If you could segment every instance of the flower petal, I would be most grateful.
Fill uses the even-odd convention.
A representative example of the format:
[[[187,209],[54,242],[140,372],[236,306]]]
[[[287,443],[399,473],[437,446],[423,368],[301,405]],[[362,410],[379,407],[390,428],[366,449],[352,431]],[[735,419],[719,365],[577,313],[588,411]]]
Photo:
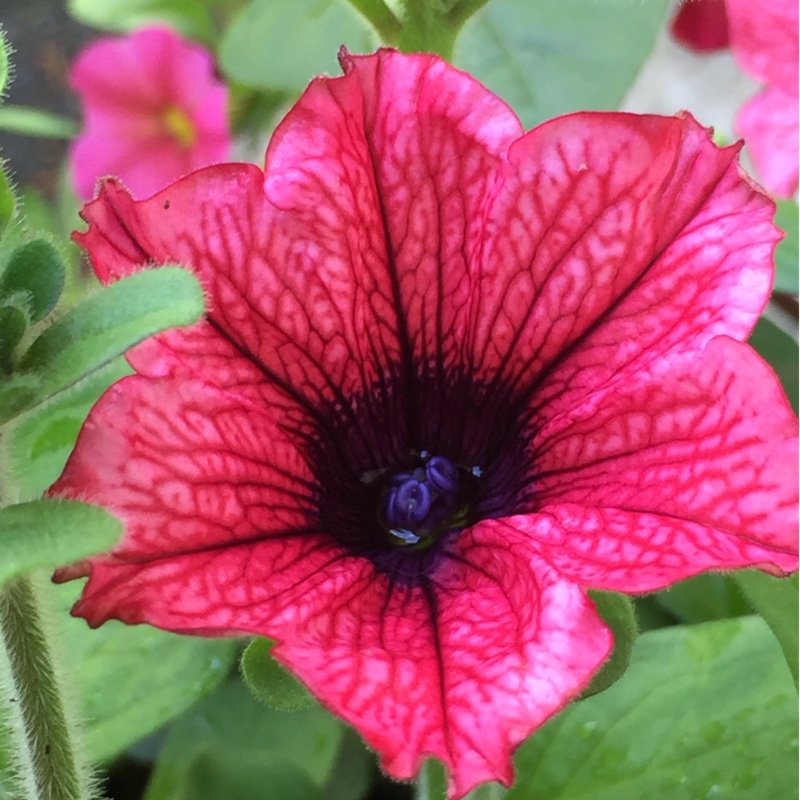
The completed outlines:
[[[797,97],[798,87],[798,3],[794,0],[760,0],[756,4],[750,0],[726,0],[728,15],[731,45],[735,58],[745,72],[760,81]]]
[[[316,528],[314,477],[289,434],[304,424],[291,408],[282,408],[279,397],[272,397],[269,415],[262,405],[232,391],[223,391],[198,379],[152,380],[133,375],[114,384],[95,405],[59,481],[49,490],[53,495],[78,498],[102,505],[125,520],[125,535],[113,551],[111,560],[139,564],[254,542],[271,536],[296,537]],[[85,597],[94,594],[93,577]]]
[[[134,203],[112,182],[106,182],[99,198],[85,209],[90,231],[80,238],[102,280],[132,270],[147,261],[190,263],[201,276],[213,300],[212,319],[276,377],[316,405],[372,384],[391,366],[413,380],[412,358],[441,361],[460,346],[470,281],[465,260],[480,231],[479,206],[497,168],[498,154],[522,129],[504,104],[474,81],[432,56],[404,57],[386,50],[369,57],[347,57],[345,77],[315,80],[274,134],[267,156],[266,183],[254,167],[220,167],[195,174],[144,203]]]
[[[569,420],[542,430],[535,444],[538,453],[534,491],[542,514],[553,519],[560,533],[550,541],[549,557],[560,570],[587,585],[632,592],[656,589],[709,568],[728,569],[757,565],[788,572],[797,569],[797,422],[773,373],[748,346],[722,337],[712,340],[700,358],[688,358],[656,375],[646,375],[598,403],[589,399]]]
[[[790,94],[775,88],[769,88],[754,96],[740,109],[735,121],[736,133],[744,138],[756,167],[758,176],[768,190],[780,197],[790,197],[798,190],[798,162],[800,158],[800,130],[798,126],[798,93]]]
[[[373,245],[385,274],[376,276],[384,314],[395,317],[403,358],[415,357],[421,364],[451,362],[463,344],[468,299],[473,287],[470,258],[482,235],[482,206],[497,177],[501,158],[513,140],[523,133],[520,123],[507,106],[472,78],[430,55],[406,56],[385,49],[370,57],[344,57],[345,79],[315,81],[275,133],[267,154],[265,189],[270,201],[308,222],[309,242],[319,242],[321,232],[330,228],[330,207],[338,204],[340,221],[381,234],[383,243]],[[354,205],[349,197],[367,201]]]
[[[424,754],[436,755],[450,772],[449,797],[461,797],[476,784],[492,779],[508,784],[514,778],[510,754],[525,737],[580,692],[611,649],[611,635],[584,594],[559,576],[537,553],[525,535],[496,520],[488,520],[459,535],[429,583],[413,588],[376,581],[361,596],[337,608],[296,639],[285,641],[275,653],[319,694],[325,703],[358,727],[368,742],[382,754],[383,767],[395,777],[410,778],[418,771]]]
[[[624,370],[673,351],[700,350],[713,335],[724,334],[745,339],[765,305],[772,282],[772,253],[779,234],[771,223],[773,205],[740,176],[735,161],[736,148],[718,149],[708,135],[688,114],[672,118],[605,113],[579,113],[543,124],[515,143],[510,153],[511,171],[491,211],[488,243],[483,254],[480,296],[474,310],[475,360],[489,375],[501,375],[525,393],[536,392],[535,406],[548,405],[547,415],[569,407]]]
[[[290,548],[270,540],[221,552],[194,553],[144,565],[96,564],[92,575],[97,587],[75,610],[81,615],[102,605],[106,616],[119,616],[127,622],[149,621],[169,630],[210,633],[251,632],[280,639],[273,654],[301,677],[325,705],[352,723],[381,755],[383,766],[394,778],[414,777],[425,755],[439,756],[451,773],[449,797],[459,797],[486,779],[512,782],[512,751],[535,728],[580,693],[611,649],[612,637],[581,590],[563,579],[533,550],[525,536],[496,521],[488,521],[460,539],[427,586],[395,584],[364,560],[333,554],[318,543]],[[325,568],[336,558],[336,570]]]

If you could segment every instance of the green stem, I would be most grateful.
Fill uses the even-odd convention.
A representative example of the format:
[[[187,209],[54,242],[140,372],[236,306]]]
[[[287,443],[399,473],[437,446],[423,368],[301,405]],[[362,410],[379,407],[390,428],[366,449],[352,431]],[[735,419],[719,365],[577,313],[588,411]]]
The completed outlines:
[[[21,576],[9,581],[0,588],[0,697],[6,713],[11,750],[11,778],[16,784],[10,795],[24,800],[88,800],[96,795],[91,789],[90,771],[81,761],[74,737],[74,726],[69,724],[55,663],[43,623],[42,612],[33,580],[30,576]]]
[[[465,21],[486,4],[489,0],[463,0],[452,7],[448,13],[448,19],[450,23],[456,30],[460,30]]]
[[[401,26],[400,22],[391,10],[385,4],[382,0],[350,0],[351,4],[370,22],[377,32],[385,45],[397,45],[401,32]]]
[[[405,52],[427,52],[436,53],[446,60],[452,59],[457,29],[448,22],[446,9],[437,0],[404,0],[404,10],[403,28],[398,47]]]

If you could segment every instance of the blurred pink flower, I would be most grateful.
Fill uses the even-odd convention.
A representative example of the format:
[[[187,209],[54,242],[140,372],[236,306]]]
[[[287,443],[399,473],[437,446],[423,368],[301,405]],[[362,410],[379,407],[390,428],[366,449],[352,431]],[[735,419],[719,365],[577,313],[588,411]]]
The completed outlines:
[[[83,103],[85,130],[74,143],[70,155],[71,174],[76,191],[84,199],[91,198],[98,178],[112,174],[121,178],[135,196],[146,198],[177,178],[199,168],[227,158],[230,147],[227,113],[227,88],[215,78],[212,56],[202,47],[184,40],[165,27],[144,28],[127,36],[99,39],[79,53],[70,73],[70,84]]]
[[[798,5],[796,0],[763,0],[757,4],[749,0],[727,0],[731,45],[734,56],[742,70],[764,84],[765,88],[740,109],[735,122],[736,133],[745,138],[760,179],[769,190],[778,196],[792,196],[798,189],[799,128],[798,124]]]
[[[689,49],[703,53],[730,46],[737,63],[744,72],[765,85],[764,89],[741,108],[735,120],[735,132],[745,139],[760,179],[771,192],[779,196],[792,196],[798,189],[799,132],[798,127],[798,6],[796,0],[766,0],[756,3],[751,0],[689,0],[681,4],[671,23],[671,32],[674,38]]]

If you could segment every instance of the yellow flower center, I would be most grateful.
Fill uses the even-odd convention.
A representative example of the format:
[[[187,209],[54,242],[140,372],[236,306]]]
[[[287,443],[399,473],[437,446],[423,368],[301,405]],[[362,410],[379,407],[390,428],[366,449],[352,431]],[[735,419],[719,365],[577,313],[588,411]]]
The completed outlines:
[[[196,139],[196,131],[193,123],[186,113],[176,106],[170,106],[164,114],[163,119],[166,129],[173,137],[181,147],[188,148],[192,146]]]

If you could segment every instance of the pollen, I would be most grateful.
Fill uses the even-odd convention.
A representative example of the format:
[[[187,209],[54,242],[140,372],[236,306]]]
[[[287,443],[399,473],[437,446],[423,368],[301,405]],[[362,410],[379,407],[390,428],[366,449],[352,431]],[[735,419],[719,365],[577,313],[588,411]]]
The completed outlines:
[[[197,137],[197,132],[193,122],[187,114],[181,109],[176,106],[172,105],[165,112],[163,116],[163,121],[167,131],[175,140],[180,146],[187,149],[193,146]]]

